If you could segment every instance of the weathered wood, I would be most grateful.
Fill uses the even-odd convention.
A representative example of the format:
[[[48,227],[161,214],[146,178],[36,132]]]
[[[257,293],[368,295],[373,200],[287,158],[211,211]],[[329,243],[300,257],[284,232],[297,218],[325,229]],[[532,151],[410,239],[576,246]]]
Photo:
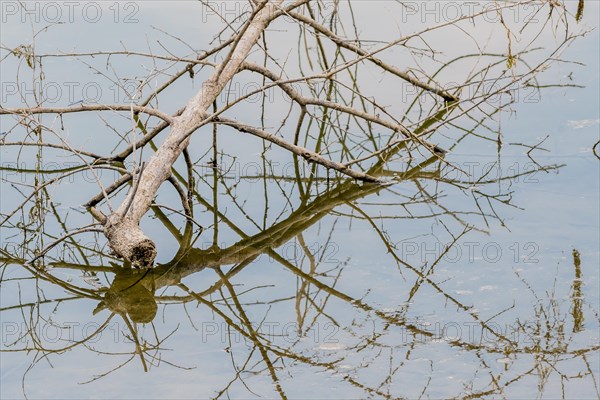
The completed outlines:
[[[246,26],[239,33],[238,40],[233,42],[231,51],[224,61],[216,67],[210,78],[204,82],[199,92],[189,100],[182,114],[172,118],[170,132],[165,141],[149,160],[137,183],[117,210],[106,219],[105,232],[112,250],[138,267],[152,266],[156,255],[156,247],[153,241],[145,235],[139,227],[140,221],[149,208],[160,186],[171,174],[171,168],[187,145],[193,132],[201,126],[207,115],[207,111],[225,86],[239,70],[241,65],[268,25],[283,0],[271,0],[257,6],[257,11],[251,18]]]

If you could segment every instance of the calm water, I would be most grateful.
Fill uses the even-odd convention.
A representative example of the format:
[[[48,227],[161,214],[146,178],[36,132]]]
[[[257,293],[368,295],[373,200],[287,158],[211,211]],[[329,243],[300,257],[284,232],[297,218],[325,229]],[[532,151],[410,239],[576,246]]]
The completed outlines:
[[[573,44],[562,56],[586,65],[559,63],[544,75],[541,84],[558,84],[543,91],[540,98],[525,89],[509,111],[485,123],[494,132],[502,131],[503,148],[499,153],[494,135],[480,127],[473,132],[493,138],[460,137],[474,123],[463,118],[431,138],[450,151],[443,160],[416,152],[411,159],[403,147],[385,154],[378,163],[368,165],[370,173],[396,178],[389,186],[361,184],[300,163],[298,178],[290,154],[272,148],[265,154],[262,142],[220,127],[216,170],[208,163],[213,159],[211,130],[196,134],[190,148],[195,167],[194,224],[189,224],[171,208],[180,208],[177,193],[165,183],[156,202],[168,208],[152,208],[142,225],[159,246],[158,264],[153,270],[133,271],[110,255],[103,236],[88,232],[53,248],[35,267],[24,262],[65,232],[93,222],[81,206],[99,190],[91,174],[80,173],[51,186],[2,226],[0,397],[5,398],[320,398],[599,398],[600,382],[600,269],[599,159],[591,150],[599,138],[598,30]],[[2,146],[2,217],[20,204],[32,185],[53,179],[53,170],[75,166],[81,160],[58,151]],[[116,47],[130,27],[101,20],[96,26],[81,22],[49,30],[36,46],[39,53]],[[128,45],[146,52],[144,30],[188,55],[186,48],[149,27],[168,30],[190,41],[210,28],[194,25],[193,2],[181,2],[168,13],[183,15],[178,27],[165,23],[156,2],[140,7],[136,35],[125,39]],[[64,135],[72,146],[103,154],[125,147],[114,132],[106,133],[104,121],[66,116]],[[98,70],[107,76],[106,58],[68,61],[48,57],[44,72],[57,82],[92,82]],[[165,95],[164,108],[171,113],[198,89],[205,72],[199,71],[194,81],[189,79]],[[3,45],[13,48],[32,39],[28,25],[14,22],[3,25]],[[2,130],[9,141],[28,140],[9,117],[1,116]],[[3,59],[2,81],[12,83],[19,70],[16,60]],[[383,77],[372,76],[373,91],[394,104]],[[114,59],[130,79],[139,74],[140,62]],[[585,21],[591,26],[598,20],[598,5],[586,3]],[[88,43],[73,44],[73,37],[83,25]],[[115,118],[110,125],[127,131],[132,121]],[[18,107],[21,100],[15,96],[2,99],[3,107]],[[120,175],[107,170],[100,177],[106,186]],[[257,120],[250,106],[241,106],[240,115]],[[275,99],[269,106],[285,113],[285,102]],[[62,122],[47,116],[44,122],[58,130]],[[185,182],[185,164],[177,163],[178,176]],[[365,25],[365,35],[380,28],[371,21]],[[61,107],[79,100],[72,98],[61,97]],[[119,192],[112,205],[118,205],[124,194]],[[540,147],[528,153],[529,147],[543,141]]]

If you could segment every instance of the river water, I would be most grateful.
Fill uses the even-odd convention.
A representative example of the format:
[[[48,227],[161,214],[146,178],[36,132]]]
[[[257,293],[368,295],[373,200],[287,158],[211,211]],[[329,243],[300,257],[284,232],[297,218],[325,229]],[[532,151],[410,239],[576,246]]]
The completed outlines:
[[[92,172],[78,173],[49,186],[2,226],[0,398],[276,398],[599,398],[599,368],[600,163],[592,149],[599,139],[598,29],[575,41],[560,57],[577,63],[557,62],[540,78],[541,94],[529,86],[519,90],[514,104],[461,138],[473,121],[458,120],[429,138],[450,152],[442,160],[422,152],[409,155],[402,147],[364,169],[394,181],[389,186],[362,184],[299,161],[284,152],[220,126],[215,159],[211,129],[195,134],[189,149],[194,165],[194,222],[186,227],[177,193],[165,183],[156,202],[141,225],[158,245],[157,265],[151,270],[132,270],[110,254],[102,235],[88,232],[55,247],[32,265],[25,262],[67,230],[93,222],[82,205],[99,190]],[[75,23],[53,26],[36,40],[36,54],[120,47],[160,53],[157,38],[186,54],[185,45],[160,30],[190,41],[210,30],[211,22],[198,27],[197,18],[213,17],[207,8],[199,15],[196,3],[180,2],[167,10],[158,3],[104,3],[104,17],[93,23],[75,13]],[[21,203],[32,187],[57,177],[55,170],[78,166],[80,159],[49,148],[2,146],[2,218]],[[61,106],[70,106],[85,97],[79,89],[92,82],[103,82],[103,101],[118,95],[106,83],[115,68],[134,81],[152,69],[152,62],[115,57],[109,69],[106,58],[44,58],[46,80],[57,84]],[[64,117],[64,122],[49,116],[43,120],[74,147],[105,155],[125,147],[116,130],[106,133],[107,127],[132,128],[129,118],[89,122],[82,116]],[[4,45],[12,49],[31,40],[31,27],[42,27],[51,10],[39,11],[44,18],[30,25],[3,9],[10,21],[2,26]],[[3,107],[22,107],[23,99],[11,93],[24,66],[23,58],[2,60]],[[207,72],[201,70],[161,99],[166,112],[175,112],[198,89]],[[3,141],[42,140],[23,133],[9,116],[1,116]],[[367,79],[382,102],[396,108],[387,78],[374,74]],[[262,120],[253,110],[261,101],[251,101],[236,114],[260,126]],[[290,100],[268,91],[270,108],[285,113]],[[598,20],[598,4],[586,3],[585,23],[592,27]],[[384,28],[365,15],[364,37]],[[255,87],[243,79],[230,89],[232,97]],[[106,186],[121,175],[108,169],[99,177]],[[183,183],[186,179],[186,165],[181,160],[174,166]],[[491,36],[491,48],[504,46],[505,37]],[[286,52],[285,40],[277,38],[274,51]],[[165,21],[167,14],[181,17],[176,26]],[[357,16],[369,7],[356,1]],[[147,160],[150,148],[135,156]],[[124,193],[117,193],[112,205],[118,205]],[[151,78],[161,83],[165,79],[159,72]],[[48,143],[62,143],[45,133]],[[130,24],[123,23],[129,15],[138,22]],[[392,2],[378,2],[381,11]],[[266,118],[275,127],[282,120]],[[557,40],[543,39],[548,48]]]

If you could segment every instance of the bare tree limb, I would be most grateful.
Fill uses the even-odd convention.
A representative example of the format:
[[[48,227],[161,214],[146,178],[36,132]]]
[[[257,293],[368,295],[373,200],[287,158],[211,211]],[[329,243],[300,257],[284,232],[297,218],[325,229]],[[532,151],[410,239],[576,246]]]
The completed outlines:
[[[24,108],[0,108],[0,114],[32,115],[33,114],[60,114],[93,111],[125,111],[143,113],[157,117],[168,123],[172,123],[172,117],[153,108],[144,107],[133,104],[122,104],[102,105],[99,104],[95,105],[82,105],[70,107],[46,107]]]
[[[263,8],[251,19],[246,22],[246,26],[225,62],[218,66],[209,79],[204,82],[201,89],[187,104],[182,114],[171,121],[171,130],[165,141],[148,162],[135,192],[130,191],[128,196],[117,211],[107,218],[105,233],[113,250],[137,266],[152,266],[156,253],[156,246],[140,229],[139,222],[150,206],[159,187],[171,174],[171,167],[188,144],[190,137],[204,117],[208,109],[225,86],[238,71],[241,65],[271,20],[273,14],[279,7],[283,0],[266,1]],[[127,208],[128,214],[124,216]]]

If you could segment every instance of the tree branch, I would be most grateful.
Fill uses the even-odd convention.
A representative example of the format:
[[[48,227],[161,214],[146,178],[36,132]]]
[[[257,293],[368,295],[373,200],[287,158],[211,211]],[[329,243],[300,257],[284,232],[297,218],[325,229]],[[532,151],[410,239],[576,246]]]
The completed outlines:
[[[152,266],[156,253],[156,245],[139,229],[139,222],[150,206],[159,187],[171,174],[171,167],[188,144],[192,134],[204,119],[208,109],[228,82],[232,79],[264,31],[283,0],[273,0],[265,3],[264,7],[248,20],[226,61],[216,67],[209,79],[204,82],[201,89],[187,104],[182,114],[171,121],[171,130],[165,141],[150,159],[135,191],[130,192],[117,211],[107,218],[105,233],[113,250],[137,266]],[[125,217],[125,212],[130,203],[131,208]]]
[[[119,104],[103,105],[99,104],[91,105],[85,105],[81,105],[72,107],[46,107],[24,108],[0,108],[0,115],[5,114],[31,115],[34,114],[60,114],[81,112],[94,111],[131,111],[140,113],[143,113],[157,117],[168,123],[172,123],[172,117],[155,109],[131,104]]]
[[[266,140],[294,153],[302,157],[309,162],[313,162],[334,170],[351,177],[363,181],[374,183],[383,183],[384,181],[378,178],[362,172],[351,169],[347,165],[324,158],[319,154],[297,145],[290,143],[279,137],[258,128],[243,124],[234,120],[223,118],[217,118],[214,122],[233,127],[240,132],[248,133]]]

